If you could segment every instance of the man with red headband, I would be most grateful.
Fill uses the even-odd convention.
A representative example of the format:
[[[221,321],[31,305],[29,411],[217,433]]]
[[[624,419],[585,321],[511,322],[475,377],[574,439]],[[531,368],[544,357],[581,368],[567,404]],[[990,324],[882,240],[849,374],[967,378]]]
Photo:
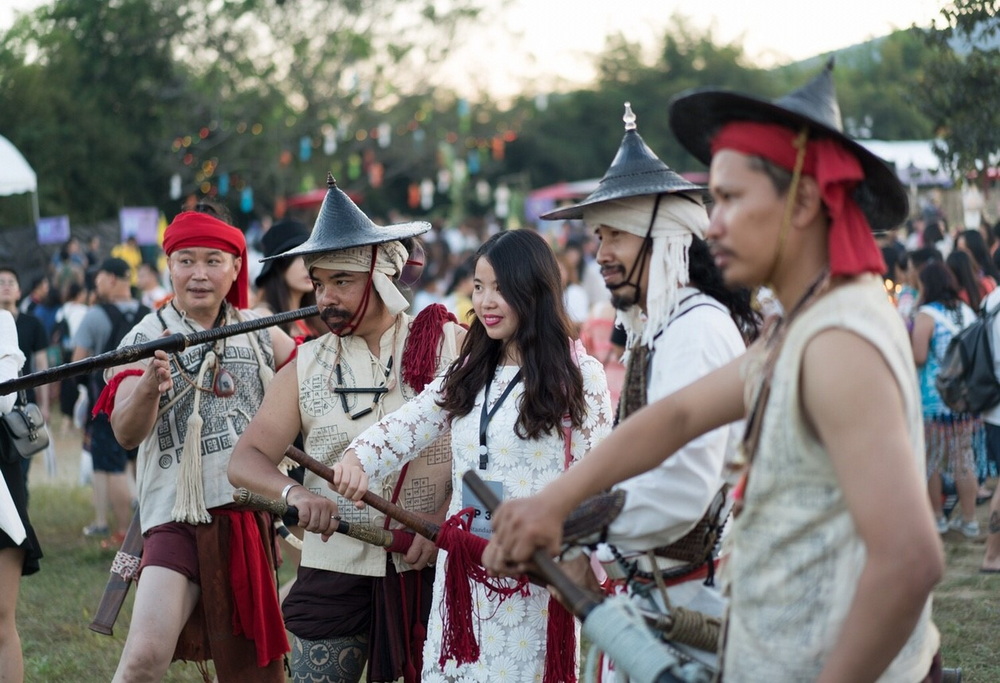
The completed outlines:
[[[943,554],[926,494],[920,398],[909,339],[880,282],[883,262],[871,232],[900,224],[908,213],[906,193],[889,167],[843,134],[832,81],[831,66],[804,87],[774,102],[714,89],[681,95],[671,104],[670,123],[678,139],[699,159],[711,162],[710,187],[715,203],[707,236],[727,284],[771,287],[786,312],[744,356],[630,417],[586,458],[534,498],[504,503],[494,517],[495,534],[484,559],[495,572],[519,571],[535,549],[559,550],[561,519],[585,497],[653,467],[695,436],[740,418],[748,420],[739,465],[742,476],[736,493],[739,512],[729,537],[722,585],[731,598],[721,654],[725,681],[940,681],[939,635],[931,620],[930,593],[943,572]]]
[[[107,371],[108,393],[102,396],[111,411],[111,422],[118,441],[126,448],[138,447],[137,476],[140,515],[144,540],[140,572],[131,625],[114,681],[160,680],[173,660],[214,661],[217,681],[284,682],[283,657],[289,649],[276,597],[272,535],[269,515],[232,508],[234,490],[225,476],[232,449],[259,406],[275,370],[293,354],[295,342],[276,327],[221,339],[211,345],[198,345],[170,356],[159,350],[152,359]],[[247,309],[246,242],[239,230],[205,213],[185,212],[175,217],[163,236],[175,298],[166,305],[143,318],[121,342],[121,346],[135,345],[175,333],[187,334],[258,317]]]
[[[359,509],[333,492],[321,478],[307,471],[301,485],[277,468],[287,447],[301,431],[306,452],[329,466],[338,463],[350,440],[413,397],[455,358],[465,332],[441,306],[430,306],[414,319],[405,313],[408,303],[396,285],[410,260],[405,244],[431,227],[425,221],[377,227],[330,178],[327,195],[309,240],[273,258],[303,257],[312,279],[321,316],[331,332],[300,346],[295,359],[280,371],[268,388],[263,403],[234,450],[228,473],[232,482],[297,507],[301,524],[314,533],[305,533],[298,576],[282,606],[287,629],[294,635],[290,670],[293,683],[360,681],[367,662],[369,681],[395,681],[402,676],[415,683],[430,606],[436,550],[433,544],[418,536],[406,552],[390,552],[343,535],[323,536],[334,514],[351,523],[384,525],[388,520],[372,508]],[[377,482],[372,491],[440,524],[450,501],[451,441],[446,437],[427,448],[402,474]]]

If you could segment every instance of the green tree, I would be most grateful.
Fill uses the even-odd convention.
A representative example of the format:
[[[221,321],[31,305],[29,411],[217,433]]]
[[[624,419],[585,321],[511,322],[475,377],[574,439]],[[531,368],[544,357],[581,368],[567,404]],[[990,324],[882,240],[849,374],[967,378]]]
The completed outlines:
[[[986,167],[1000,165],[1000,90],[997,79],[1000,70],[1000,4],[997,0],[954,0],[941,9],[941,23],[922,33],[933,56],[917,83],[917,93],[914,103],[930,121],[942,144],[937,145],[936,151],[945,167],[960,175],[976,174],[985,187]]]
[[[239,189],[251,187],[259,206],[271,210],[277,197],[297,190],[314,171],[297,153],[305,137],[309,148],[320,146],[320,131],[329,125],[354,133],[356,120],[373,107],[389,107],[408,87],[419,89],[461,22],[476,16],[475,0],[406,0],[351,0],[333,4],[317,0],[230,0],[208,3],[191,0],[56,0],[21,18],[0,40],[0,99],[19,105],[0,109],[0,128],[32,161],[40,178],[42,214],[69,213],[74,222],[113,217],[123,205],[153,204],[172,214],[179,204],[169,193],[171,175],[180,176],[183,194],[220,191],[219,181],[224,173],[231,187],[230,203],[239,209]]]

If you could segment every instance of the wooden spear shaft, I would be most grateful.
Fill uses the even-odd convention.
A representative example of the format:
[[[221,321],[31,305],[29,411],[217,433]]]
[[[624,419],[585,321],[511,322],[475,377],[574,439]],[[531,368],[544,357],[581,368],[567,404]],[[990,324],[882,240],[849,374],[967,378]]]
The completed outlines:
[[[435,543],[441,527],[367,490],[361,499],[366,504],[393,519],[403,524],[418,534]],[[334,482],[334,473],[331,468],[318,461],[293,445],[289,445],[284,455],[330,483]]]

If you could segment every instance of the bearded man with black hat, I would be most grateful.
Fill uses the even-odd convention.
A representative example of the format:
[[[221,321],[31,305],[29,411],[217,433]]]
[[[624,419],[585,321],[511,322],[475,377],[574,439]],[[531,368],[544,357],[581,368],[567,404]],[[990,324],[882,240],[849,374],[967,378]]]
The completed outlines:
[[[196,345],[170,356],[159,350],[153,358],[106,371],[107,385],[96,410],[109,412],[116,439],[126,448],[138,447],[137,476],[140,519],[144,538],[141,566],[121,569],[140,573],[129,632],[114,681],[160,680],[173,660],[195,661],[207,677],[204,661],[213,660],[218,681],[284,682],[283,659],[289,648],[276,595],[273,534],[269,514],[233,509],[233,489],[226,476],[231,450],[260,404],[273,373],[294,353],[295,341],[274,327],[221,339],[211,345]],[[163,245],[175,296],[168,304],[144,317],[122,340],[119,347],[148,342],[169,333],[190,333],[259,317],[247,308],[246,242],[241,231],[206,213],[182,212],[166,228]]]
[[[930,592],[943,573],[943,554],[926,494],[920,398],[909,339],[881,284],[882,258],[871,232],[902,223],[908,210],[905,192],[889,166],[843,134],[830,67],[802,88],[774,102],[714,89],[681,95],[671,104],[670,127],[689,151],[711,165],[710,186],[715,202],[707,237],[727,283],[744,286],[770,285],[786,312],[743,357],[639,412],[619,427],[586,458],[534,498],[503,503],[494,517],[495,534],[483,560],[496,572],[520,571],[535,549],[558,550],[561,520],[583,498],[653,467],[696,436],[738,419],[747,418],[736,496],[740,510],[730,534],[723,583],[730,600],[722,658],[722,675],[728,681],[940,681],[939,635],[931,619]]]
[[[370,681],[416,680],[430,605],[436,547],[418,536],[405,554],[393,553],[340,534],[331,536],[333,515],[353,523],[382,525],[386,518],[370,508],[359,509],[329,489],[325,482],[309,471],[301,485],[277,469],[287,446],[302,432],[306,452],[327,465],[335,465],[353,438],[414,396],[456,357],[465,332],[441,305],[426,308],[415,320],[405,313],[408,304],[396,284],[409,260],[404,242],[431,229],[429,223],[417,222],[380,227],[374,224],[330,178],[329,189],[309,240],[279,256],[303,257],[312,279],[321,316],[331,332],[299,346],[296,358],[278,373],[266,392],[263,405],[236,446],[229,470],[231,482],[295,506],[306,532],[297,579],[282,606],[287,628],[294,636],[291,667],[292,681],[360,681],[367,660]],[[450,441],[446,438],[428,447],[403,474],[386,478],[374,487],[382,496],[440,523],[450,501]]]
[[[594,192],[578,204],[541,216],[547,220],[582,219],[599,237],[597,260],[627,335],[627,369],[618,409],[618,421],[733,360],[747,350],[744,336],[755,337],[757,321],[746,290],[736,292],[726,287],[703,239],[710,223],[703,199],[706,189],[687,181],[661,161],[640,137],[630,105],[626,103],[624,137],[614,160]],[[599,547],[599,555],[611,579],[622,579],[638,570],[663,572],[673,581],[669,594],[672,605],[685,607],[697,600],[703,610],[711,605],[722,614],[717,591],[701,586],[707,575],[714,576],[713,550],[718,533],[705,533],[722,525],[727,513],[723,464],[734,459],[741,423],[733,423],[692,440],[655,469],[618,485],[627,493],[623,510],[608,527],[606,541],[611,547]],[[648,550],[653,550],[656,566],[650,566]]]

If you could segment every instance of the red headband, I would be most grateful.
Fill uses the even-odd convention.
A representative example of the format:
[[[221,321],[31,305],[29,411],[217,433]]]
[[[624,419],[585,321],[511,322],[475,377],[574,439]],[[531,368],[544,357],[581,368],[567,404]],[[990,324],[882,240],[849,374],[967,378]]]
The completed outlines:
[[[822,199],[830,217],[828,244],[831,276],[848,276],[868,272],[882,274],[886,268],[881,252],[874,239],[867,219],[851,195],[852,191],[865,177],[859,160],[840,144],[833,139],[814,139],[808,141],[802,170],[802,174],[814,177],[819,185]],[[743,121],[736,121],[724,125],[712,139],[712,155],[723,149],[729,149],[745,154],[761,157],[789,171],[795,168],[796,150],[793,144],[797,132],[783,125]]]
[[[164,233],[163,248],[168,256],[179,249],[192,248],[199,248],[217,249],[240,257],[242,261],[236,280],[225,297],[236,309],[246,309],[249,301],[247,250],[245,237],[241,231],[207,214],[196,212],[182,212],[175,217]]]

